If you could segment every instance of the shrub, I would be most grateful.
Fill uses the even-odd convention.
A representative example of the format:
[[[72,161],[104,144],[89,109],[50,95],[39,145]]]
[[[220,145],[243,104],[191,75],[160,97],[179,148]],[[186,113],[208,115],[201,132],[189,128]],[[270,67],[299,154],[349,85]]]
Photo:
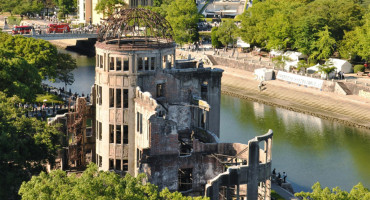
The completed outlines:
[[[364,72],[365,71],[365,67],[362,65],[355,65],[354,68],[354,73],[356,73],[360,71],[360,72]]]

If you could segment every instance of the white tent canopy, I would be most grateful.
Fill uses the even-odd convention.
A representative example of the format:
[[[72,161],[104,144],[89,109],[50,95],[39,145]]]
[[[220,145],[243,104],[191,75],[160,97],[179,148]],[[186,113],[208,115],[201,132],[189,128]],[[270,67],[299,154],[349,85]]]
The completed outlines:
[[[302,54],[301,52],[287,51],[282,55],[287,58],[288,58],[285,62],[284,70],[289,70],[291,66],[292,67],[298,67],[298,63],[300,59],[304,59],[307,58],[307,55]]]
[[[351,73],[352,71],[352,66],[348,61],[340,59],[333,58],[329,58],[327,62],[331,62],[336,69],[337,72],[341,71],[345,73]]]

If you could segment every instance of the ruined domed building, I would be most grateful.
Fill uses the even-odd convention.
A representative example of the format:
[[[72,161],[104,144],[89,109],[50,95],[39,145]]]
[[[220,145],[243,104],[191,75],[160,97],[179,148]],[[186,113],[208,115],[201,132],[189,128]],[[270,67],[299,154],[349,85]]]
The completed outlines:
[[[90,110],[93,114],[93,135],[96,139],[93,161],[97,163],[100,170],[113,171],[122,175],[129,173],[135,176],[141,173],[146,173],[149,181],[162,189],[166,187],[171,191],[178,191],[191,196],[206,195],[214,199],[246,198],[251,199],[270,199],[270,187],[272,131],[251,140],[247,144],[233,143],[219,143],[220,125],[220,110],[221,78],[223,70],[215,68],[204,68],[191,61],[176,61],[176,45],[172,38],[172,29],[167,21],[152,11],[144,9],[124,9],[109,17],[101,28],[96,46],[96,68],[95,83],[92,90],[92,104]]]

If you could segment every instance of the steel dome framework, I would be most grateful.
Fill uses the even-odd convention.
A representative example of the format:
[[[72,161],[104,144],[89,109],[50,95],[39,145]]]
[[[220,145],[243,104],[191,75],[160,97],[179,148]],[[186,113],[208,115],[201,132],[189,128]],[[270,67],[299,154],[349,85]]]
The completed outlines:
[[[152,46],[161,46],[165,44],[173,43],[172,32],[173,34],[172,28],[167,20],[155,12],[147,9],[141,8],[134,8],[130,9],[122,9],[108,17],[103,24],[98,33],[98,41],[103,42],[112,43],[113,41],[119,45],[124,44]]]

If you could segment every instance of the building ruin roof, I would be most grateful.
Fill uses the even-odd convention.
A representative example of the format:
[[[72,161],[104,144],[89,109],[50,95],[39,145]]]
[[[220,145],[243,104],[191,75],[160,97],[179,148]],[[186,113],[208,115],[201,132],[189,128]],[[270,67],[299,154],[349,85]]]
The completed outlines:
[[[129,9],[122,9],[108,17],[100,28],[98,34],[98,41],[102,42],[106,41],[106,43],[114,41],[120,45],[123,41],[124,44],[130,43],[134,43],[138,41],[141,45],[142,43],[150,45],[157,44],[173,43],[172,32],[173,34],[172,28],[167,20],[155,12],[147,9],[141,8],[133,8]]]

